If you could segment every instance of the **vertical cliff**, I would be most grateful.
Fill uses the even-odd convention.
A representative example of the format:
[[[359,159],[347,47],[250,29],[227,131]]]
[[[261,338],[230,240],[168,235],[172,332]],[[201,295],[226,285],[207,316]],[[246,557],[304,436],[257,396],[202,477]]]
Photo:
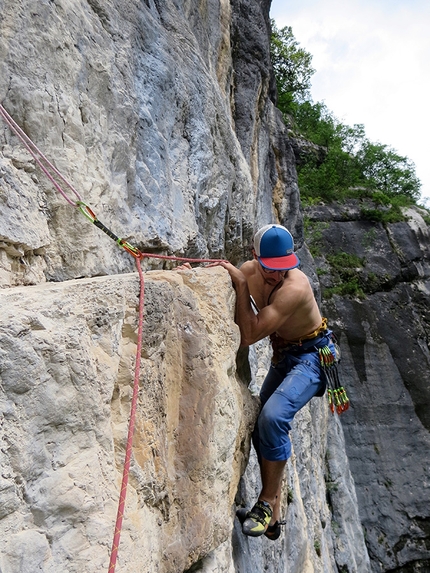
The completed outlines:
[[[254,224],[276,216],[299,231],[298,196],[291,151],[281,121],[270,99],[273,94],[268,51],[268,2],[185,2],[82,2],[65,0],[57,2],[1,1],[0,46],[0,101],[38,146],[54,161],[104,223],[145,250],[215,256],[222,253],[235,261],[244,258],[244,246],[249,244]],[[17,141],[2,125],[1,170],[5,219],[0,230],[4,243],[1,280],[4,286],[128,271],[133,268],[128,256],[101,238],[96,229],[83,225],[82,215],[65,204]]]
[[[430,313],[430,266],[429,261],[430,235],[427,210],[417,208],[404,209],[405,221],[385,224],[368,218],[367,212],[377,213],[378,206],[365,200],[339,205],[320,205],[307,209],[309,243],[315,255],[315,261],[326,296],[325,309],[339,335],[343,351],[343,373],[351,401],[351,408],[342,418],[347,453],[356,488],[360,518],[363,525],[373,571],[415,572],[428,570],[430,566],[430,513],[429,498],[430,420],[429,415],[430,393]]]

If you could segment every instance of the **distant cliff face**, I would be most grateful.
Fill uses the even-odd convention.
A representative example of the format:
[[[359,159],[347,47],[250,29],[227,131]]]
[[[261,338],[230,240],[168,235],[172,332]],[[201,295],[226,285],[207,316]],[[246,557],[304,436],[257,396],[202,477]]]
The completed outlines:
[[[342,370],[352,407],[342,418],[348,458],[356,486],[359,513],[364,529],[373,571],[415,572],[430,569],[430,557],[430,428],[430,229],[424,218],[429,214],[420,208],[406,209],[404,222],[385,224],[370,221],[363,216],[363,211],[370,206],[357,201],[340,205],[318,206],[306,209],[308,237],[323,290],[326,294],[325,311],[340,339],[343,351]]]

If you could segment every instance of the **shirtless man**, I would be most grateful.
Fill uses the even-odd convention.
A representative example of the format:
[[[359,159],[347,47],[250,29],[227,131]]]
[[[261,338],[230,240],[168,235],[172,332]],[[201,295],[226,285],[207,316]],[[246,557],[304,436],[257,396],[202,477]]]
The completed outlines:
[[[241,345],[248,346],[270,335],[274,352],[271,366],[261,389],[261,410],[252,436],[260,464],[262,487],[258,500],[250,512],[242,508],[238,512],[244,534],[255,537],[264,534],[270,539],[275,540],[280,536],[281,514],[280,494],[285,464],[291,453],[290,424],[295,414],[314,396],[324,394],[326,381],[320,366],[318,348],[328,346],[334,355],[334,348],[330,336],[331,332],[326,329],[326,320],[321,317],[309,280],[304,273],[297,268],[300,262],[294,251],[293,237],[285,227],[271,224],[264,227],[257,232],[254,238],[253,260],[244,263],[239,269],[227,262],[220,263],[229,273],[236,291],[236,320],[241,332]]]

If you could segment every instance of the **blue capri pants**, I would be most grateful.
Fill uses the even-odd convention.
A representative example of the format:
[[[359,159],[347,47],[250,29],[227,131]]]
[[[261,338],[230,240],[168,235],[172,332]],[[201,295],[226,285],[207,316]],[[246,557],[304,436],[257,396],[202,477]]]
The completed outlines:
[[[261,409],[253,434],[253,443],[259,459],[264,458],[270,461],[276,461],[287,460],[291,455],[291,443],[289,435],[291,428],[291,423],[296,413],[315,396],[323,396],[326,388],[326,377],[320,365],[318,348],[327,345],[335,356],[335,352],[329,331],[325,334],[316,338],[308,348],[295,347],[291,350],[284,351],[283,357],[276,365],[272,364],[260,391]]]

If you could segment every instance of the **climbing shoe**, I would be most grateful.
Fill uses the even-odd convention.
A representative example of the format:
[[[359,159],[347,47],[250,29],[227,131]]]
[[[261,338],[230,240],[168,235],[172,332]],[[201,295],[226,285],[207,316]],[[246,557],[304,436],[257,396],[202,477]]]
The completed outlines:
[[[264,501],[258,501],[254,506],[247,514],[242,524],[242,532],[246,535],[254,537],[260,536],[266,532],[272,517],[272,510],[270,504]]]
[[[242,525],[247,517],[248,517],[249,510],[246,510],[248,509],[240,507],[236,512],[236,516],[238,517],[239,521],[241,524]]]
[[[286,525],[285,521],[278,522],[280,521],[276,521],[273,525],[269,525],[267,529],[264,533],[265,536],[269,539],[274,541],[278,539],[280,537],[281,531],[281,526]]]
[[[274,525],[269,525],[264,533],[267,538],[274,541],[280,537],[281,531],[281,526],[286,525],[286,521],[276,521]],[[236,511],[236,515],[241,523],[242,525],[247,518],[250,512],[245,508],[240,508]]]

